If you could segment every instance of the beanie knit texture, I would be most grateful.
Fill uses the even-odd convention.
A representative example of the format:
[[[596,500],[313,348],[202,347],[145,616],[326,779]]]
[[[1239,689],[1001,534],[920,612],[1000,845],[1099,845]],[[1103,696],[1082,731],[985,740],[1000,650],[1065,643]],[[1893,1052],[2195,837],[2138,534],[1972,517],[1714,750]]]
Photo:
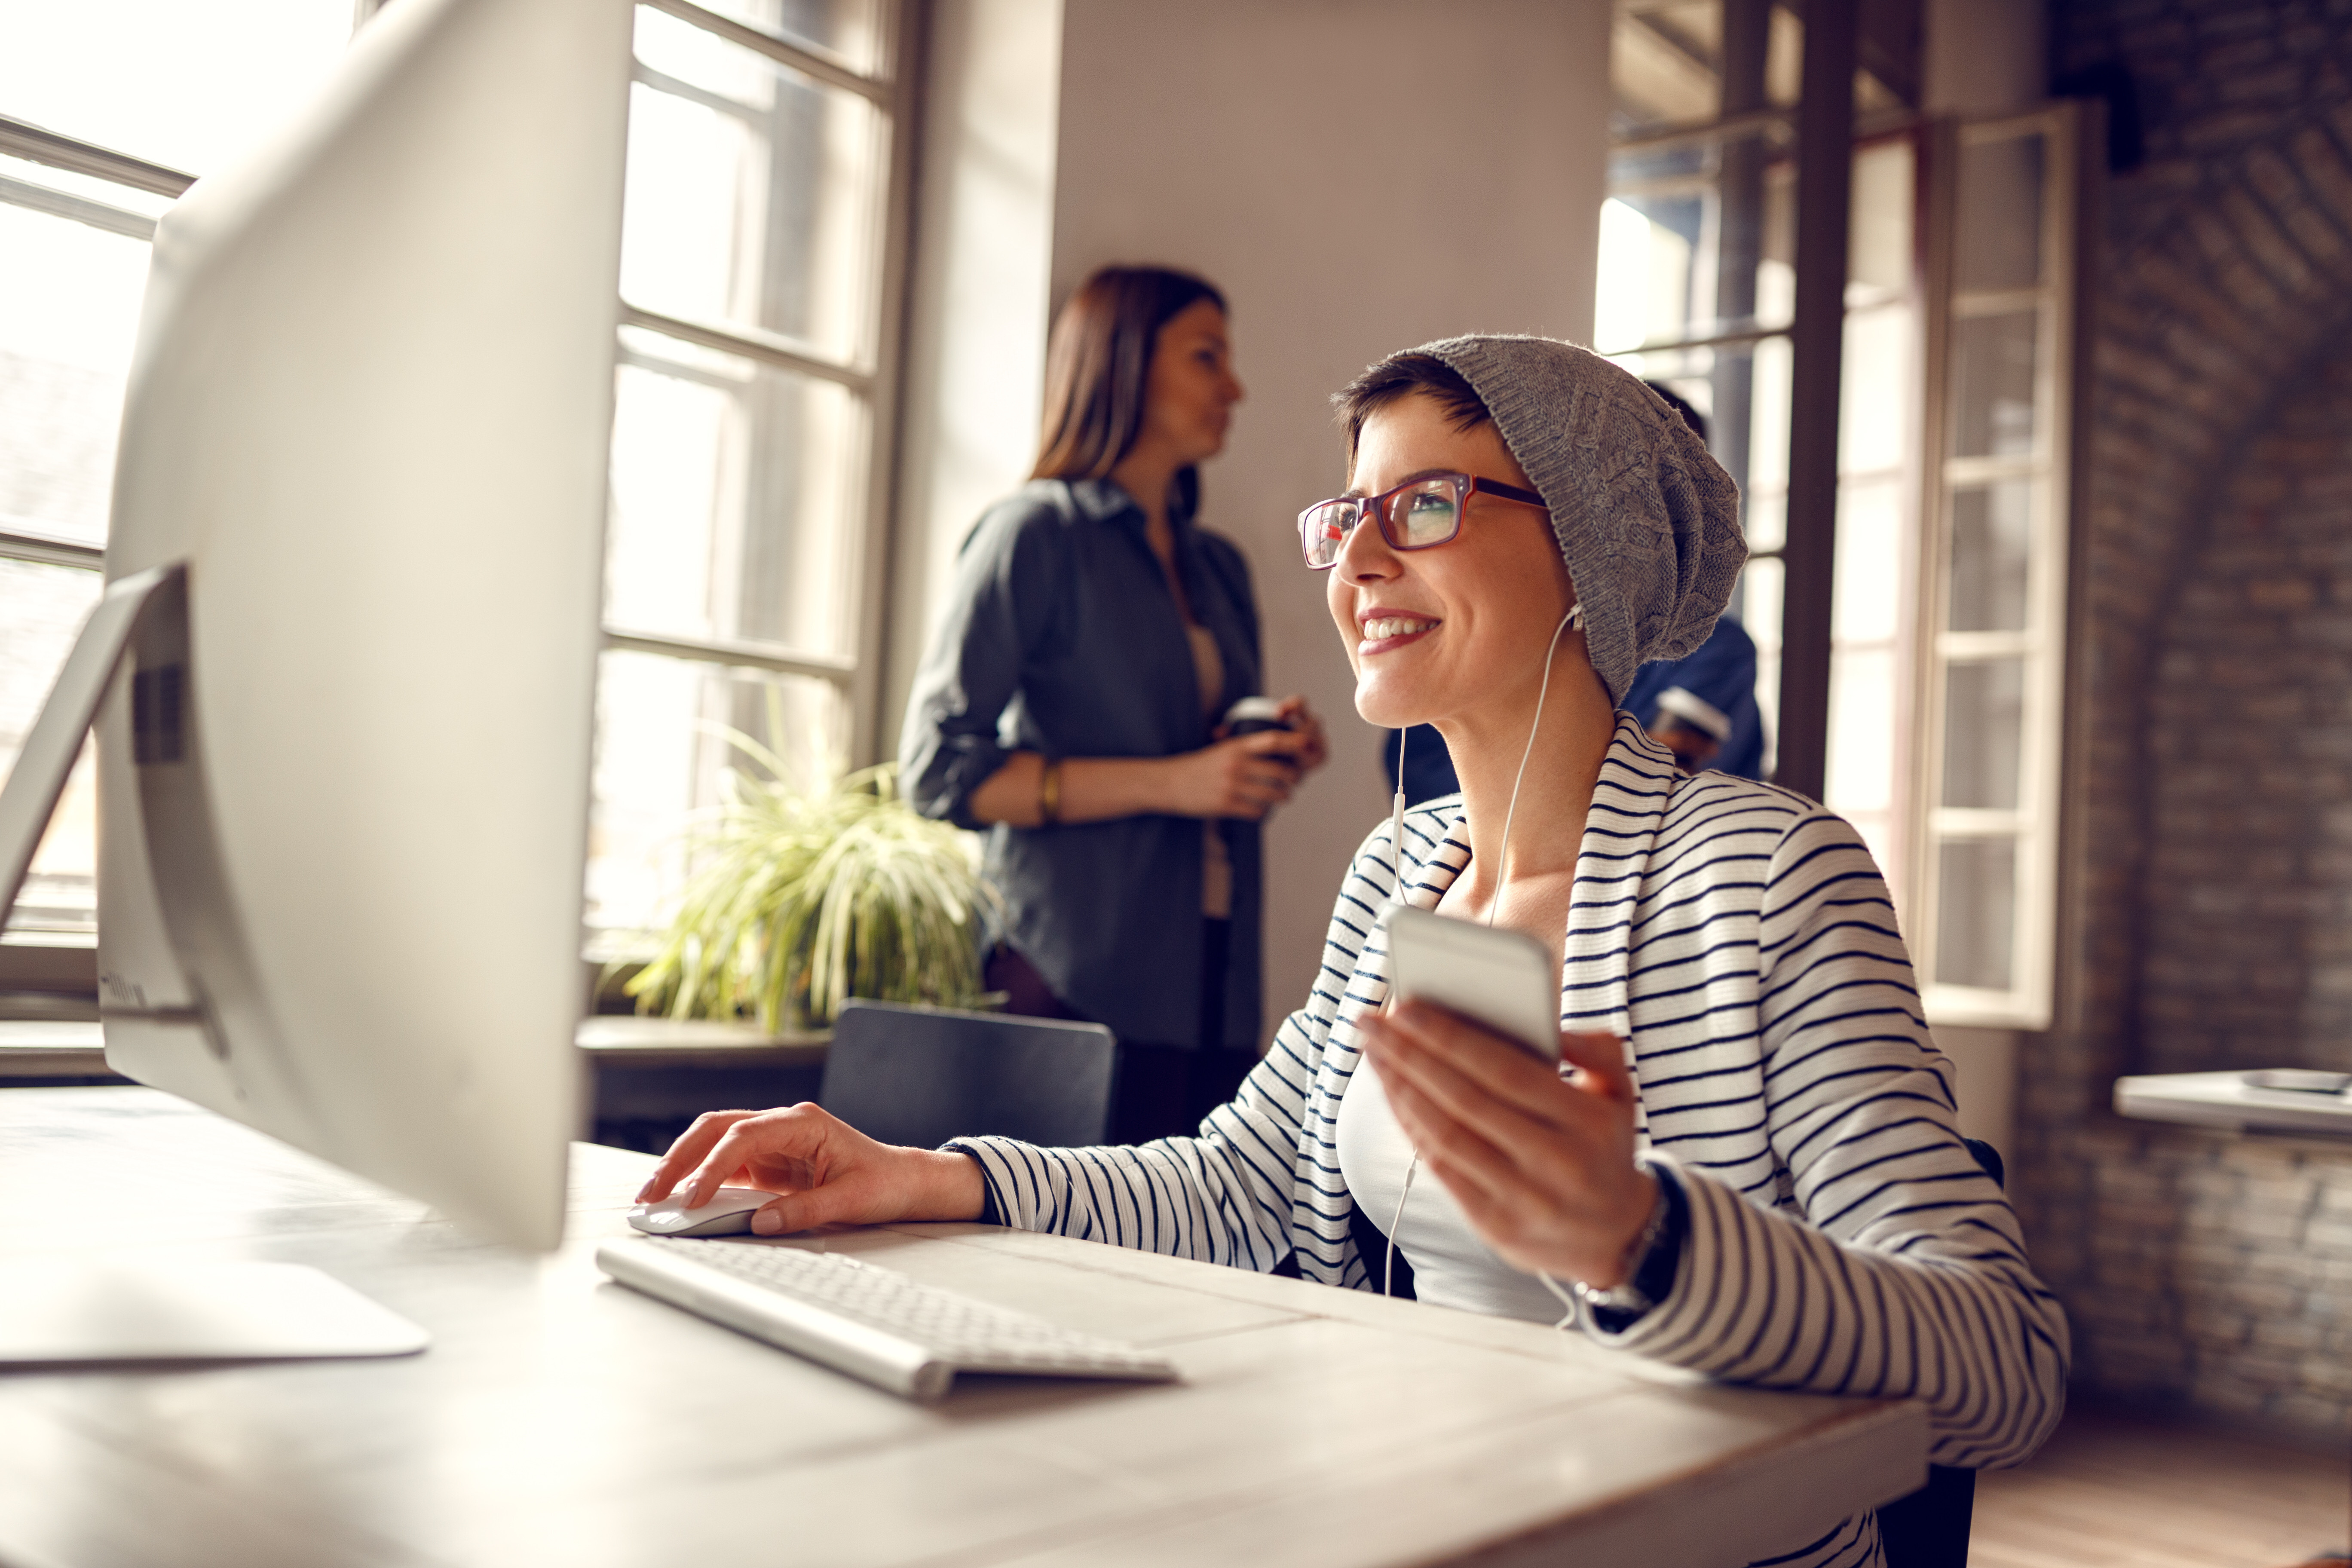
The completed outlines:
[[[1681,416],[1633,374],[1589,351],[1560,341],[1528,336],[1481,335],[1440,340],[1409,352],[1435,357],[1465,378],[1485,404],[1507,446],[1549,509],[1554,533],[1583,610],[1588,658],[1615,702],[1622,700],[1641,665],[1686,656],[1705,643],[1729,598],[1747,555],[1735,484]]]

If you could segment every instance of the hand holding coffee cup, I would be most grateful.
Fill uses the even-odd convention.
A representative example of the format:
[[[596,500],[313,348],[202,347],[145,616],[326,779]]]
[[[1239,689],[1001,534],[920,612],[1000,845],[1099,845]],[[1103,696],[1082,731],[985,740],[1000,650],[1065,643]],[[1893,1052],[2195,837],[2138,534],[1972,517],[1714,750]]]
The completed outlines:
[[[1283,701],[1265,696],[1255,695],[1241,698],[1225,711],[1222,731],[1228,738],[1293,728]]]

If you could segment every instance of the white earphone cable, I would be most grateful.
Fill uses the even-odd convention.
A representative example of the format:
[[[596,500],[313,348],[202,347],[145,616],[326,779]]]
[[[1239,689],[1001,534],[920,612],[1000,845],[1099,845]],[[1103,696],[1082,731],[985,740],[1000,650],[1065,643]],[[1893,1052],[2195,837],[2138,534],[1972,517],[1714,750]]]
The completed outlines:
[[[1539,730],[1558,642],[1567,630],[1582,626],[1581,602],[1570,605],[1548,644],[1535,712],[1507,807],[1506,821],[1496,863],[1497,885],[1490,900],[1485,924],[1491,929],[1498,910],[1507,868],[1507,849],[1518,795]],[[1391,833],[1393,903],[1404,903],[1404,886],[1402,875],[1402,821],[1405,805],[1402,766],[1406,731],[1400,731],[1398,784],[1392,805]],[[1384,1260],[1382,1295],[1391,1295],[1398,1230],[1421,1156],[1416,1149],[1410,1159],[1387,1236]],[[1577,1305],[1547,1276],[1538,1277],[1570,1307],[1570,1316],[1555,1328],[1573,1322]]]
[[[1404,902],[1405,889],[1402,871],[1402,826],[1406,805],[1404,763],[1410,731],[1408,727],[1399,731],[1397,769],[1391,823],[1392,886],[1390,902],[1400,905]]]
[[[1580,603],[1570,605],[1548,645],[1538,703],[1507,808],[1506,821],[1497,857],[1496,890],[1491,898],[1485,923],[1491,928],[1497,913],[1506,879],[1508,873],[1507,852],[1518,795],[1539,730],[1558,641],[1572,626],[1581,626],[1582,615]]]

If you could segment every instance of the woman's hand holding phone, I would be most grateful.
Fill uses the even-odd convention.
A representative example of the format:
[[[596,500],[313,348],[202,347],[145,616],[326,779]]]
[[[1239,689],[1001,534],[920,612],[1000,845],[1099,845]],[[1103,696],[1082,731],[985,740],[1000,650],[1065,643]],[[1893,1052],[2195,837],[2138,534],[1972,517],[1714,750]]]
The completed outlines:
[[[1513,1267],[1606,1289],[1623,1281],[1629,1252],[1660,1198],[1655,1179],[1634,1164],[1634,1090],[1624,1064],[1622,1042],[1612,1035],[1559,1032],[1563,1072],[1497,1033],[1430,1003],[1408,1000],[1359,1021],[1362,1040],[1399,1123],[1430,1171],[1443,1183],[1479,1237]]]
[[[1387,924],[1396,1005],[1359,1023],[1368,1053],[1407,1137],[1484,1240],[1514,1267],[1607,1289],[1618,1284],[1659,1195],[1655,1180],[1634,1164],[1634,1092],[1617,1037],[1559,1031],[1556,965],[1542,945],[1518,931],[1488,928],[1408,906],[1391,910]]]

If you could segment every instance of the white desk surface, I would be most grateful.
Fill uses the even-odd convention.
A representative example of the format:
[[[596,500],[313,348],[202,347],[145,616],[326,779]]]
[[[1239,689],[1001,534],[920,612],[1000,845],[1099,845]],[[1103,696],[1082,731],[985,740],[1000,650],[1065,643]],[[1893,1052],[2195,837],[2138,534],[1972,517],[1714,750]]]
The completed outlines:
[[[2247,1084],[2240,1071],[2142,1075],[2116,1080],[2114,1108],[2124,1117],[2200,1126],[2240,1132],[2254,1131],[2316,1137],[2352,1138],[2352,1096],[2258,1088]]]
[[[0,1375],[0,1562],[87,1568],[381,1564],[659,1568],[663,1564],[1423,1563],[1457,1561],[1717,1565],[1780,1551],[1921,1484],[1927,1444],[1921,1405],[1723,1389],[1546,1329],[1071,1240],[968,1226],[887,1226],[802,1242],[868,1255],[924,1280],[1171,1353],[1183,1381],[1159,1386],[979,1379],[931,1407],[901,1401],[604,1280],[590,1261],[595,1240],[614,1234],[646,1157],[583,1144],[574,1151],[572,1240],[544,1259],[476,1244],[430,1214],[256,1134],[142,1088],[0,1091],[0,1258],[133,1249],[148,1258],[247,1257],[315,1264],[433,1331],[434,1347],[406,1360],[23,1372]]]

